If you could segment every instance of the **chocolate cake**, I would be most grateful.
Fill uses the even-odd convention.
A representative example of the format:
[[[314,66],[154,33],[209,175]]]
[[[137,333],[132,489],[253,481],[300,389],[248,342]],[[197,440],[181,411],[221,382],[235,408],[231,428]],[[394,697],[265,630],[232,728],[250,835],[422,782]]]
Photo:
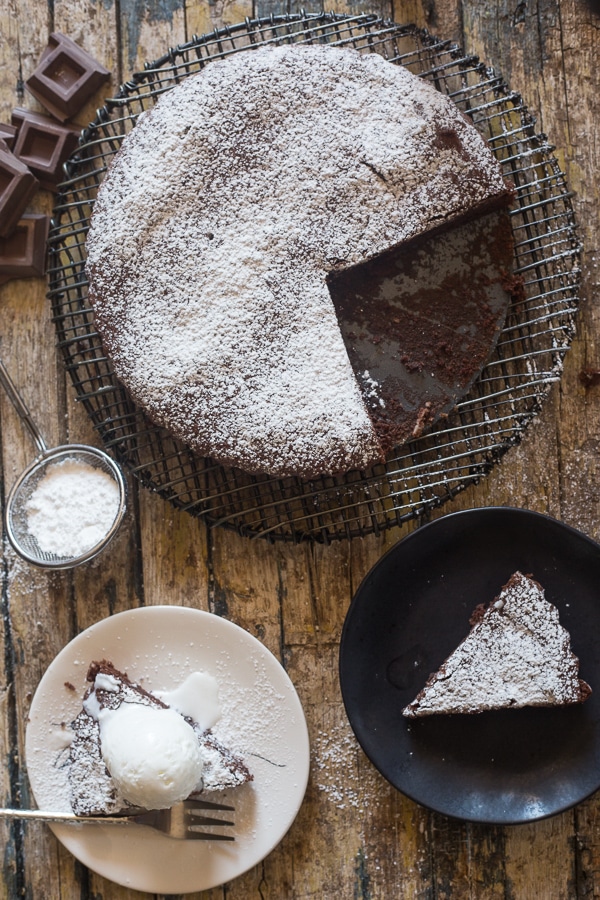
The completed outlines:
[[[507,708],[564,706],[584,702],[591,692],[590,686],[579,678],[579,659],[572,653],[569,633],[560,625],[558,609],[545,598],[544,588],[531,578],[516,571],[489,606],[478,605],[471,619],[471,631],[428,681],[416,698],[403,711],[403,715],[412,718],[439,714],[476,713]]]
[[[479,371],[498,327],[499,313],[490,309],[487,290],[472,295],[477,258],[467,259],[462,285],[488,326],[481,334],[485,352],[472,355],[464,342],[453,371],[470,369],[451,381],[440,402],[417,389],[409,397],[397,394],[392,380],[384,392],[362,360],[350,359],[327,282],[331,277],[431,232],[460,225],[506,207],[511,197],[492,152],[453,101],[413,74],[377,55],[322,45],[251,49],[214,62],[165,94],[126,137],[98,193],[87,243],[87,274],[96,323],[117,376],[149,416],[202,455],[253,472],[309,477],[361,468],[382,459],[393,444],[420,433]],[[447,369],[457,341],[453,315],[465,306],[464,291],[457,291],[437,328],[430,321],[440,310],[421,316],[406,353],[402,354],[403,327],[397,335],[396,365],[406,372],[432,370],[426,350],[434,343],[442,370]],[[497,283],[506,278],[512,252],[509,241],[498,241]]]
[[[72,723],[73,737],[71,742],[68,763],[68,776],[72,808],[77,815],[99,815],[116,813],[132,806],[122,795],[107,769],[102,754],[100,728],[97,716],[92,713],[106,708],[115,709],[123,704],[138,704],[166,710],[169,706],[153,693],[134,683],[108,660],[91,662],[86,679],[91,684],[83,699],[83,708]],[[254,779],[241,756],[221,744],[209,730],[204,730],[193,720],[185,718],[197,734],[203,764],[202,783],[198,788],[198,794],[233,788]]]

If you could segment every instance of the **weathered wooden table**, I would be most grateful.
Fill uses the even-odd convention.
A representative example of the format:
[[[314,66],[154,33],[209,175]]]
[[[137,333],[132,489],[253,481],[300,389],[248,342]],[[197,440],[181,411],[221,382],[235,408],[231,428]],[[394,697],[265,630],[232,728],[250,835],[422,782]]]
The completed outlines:
[[[128,517],[115,543],[92,564],[68,573],[45,574],[16,559],[5,538],[2,548],[0,685],[2,805],[31,804],[24,754],[24,735],[32,695],[51,660],[79,631],[113,613],[142,605],[177,604],[219,612],[257,636],[283,662],[304,703],[312,745],[312,770],[305,802],[290,832],[264,862],[226,886],[203,893],[203,897],[310,898],[577,898],[600,896],[600,799],[593,797],[569,811],[540,822],[503,828],[462,824],[431,813],[400,795],[374,770],[355,741],[344,712],[336,673],[340,631],[354,589],[382,553],[417,525],[411,524],[374,536],[337,543],[292,545],[252,541],[220,528],[212,529],[131,481]],[[577,332],[562,375],[520,446],[510,451],[487,478],[435,512],[435,516],[470,507],[513,505],[549,514],[596,538],[600,537],[599,498],[600,387],[580,379],[581,370],[600,370],[600,322],[594,301],[598,282],[596,253],[600,211],[597,171],[600,165],[600,109],[596,57],[600,17],[581,0],[500,3],[463,0],[407,0],[395,3],[342,0],[332,6],[339,12],[376,12],[400,22],[413,22],[454,41],[499,70],[537,116],[538,128],[549,135],[572,190],[583,245],[582,301]],[[0,121],[8,121],[13,106],[40,109],[23,87],[52,31],[68,33],[114,73],[106,97],[136,69],[192,36],[250,17],[297,10],[296,5],[244,0],[52,0],[0,0]],[[99,442],[58,358],[44,279],[22,279],[0,286],[0,351],[49,443]],[[143,896],[88,872],[57,842],[44,824],[0,824],[3,865],[0,894],[8,898],[132,898]],[[2,497],[33,456],[33,446],[5,395],[0,396]],[[104,96],[101,91],[75,120],[82,126],[89,122]],[[49,213],[53,196],[40,191],[31,208]],[[308,11],[322,8],[309,0]]]

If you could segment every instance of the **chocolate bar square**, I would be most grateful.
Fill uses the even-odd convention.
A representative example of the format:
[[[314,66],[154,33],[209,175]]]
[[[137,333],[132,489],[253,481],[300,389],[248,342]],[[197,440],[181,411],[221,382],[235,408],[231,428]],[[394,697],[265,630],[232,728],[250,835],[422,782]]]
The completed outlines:
[[[46,267],[46,244],[49,228],[49,217],[41,214],[31,214],[23,216],[10,236],[0,239],[0,284],[12,278],[36,276],[44,275]]]
[[[17,132],[17,128],[10,124],[0,122],[0,138],[9,149],[13,148],[16,138]]]
[[[0,237],[8,237],[15,228],[25,209],[38,188],[38,181],[27,167],[11,152],[7,149],[0,147]]]
[[[59,182],[63,179],[62,165],[76,147],[80,131],[59,123],[49,117],[16,107],[11,116],[12,124],[18,126],[18,134],[13,153],[35,174],[43,188],[55,191]]]
[[[26,82],[27,89],[60,121],[64,122],[73,117],[104,81],[110,76],[110,72],[102,66],[86,51],[65,35],[56,32],[50,35],[48,44],[41,57],[38,66]]]

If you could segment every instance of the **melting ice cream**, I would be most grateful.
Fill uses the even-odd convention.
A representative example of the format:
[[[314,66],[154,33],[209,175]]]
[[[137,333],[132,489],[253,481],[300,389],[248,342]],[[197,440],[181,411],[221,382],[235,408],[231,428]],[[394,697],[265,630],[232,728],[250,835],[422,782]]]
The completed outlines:
[[[125,799],[135,806],[152,809],[167,808],[186,797],[201,784],[203,762],[197,736],[193,729],[179,713],[170,708],[164,709],[136,704],[125,703],[114,709],[103,709],[99,716],[102,756],[109,772]]]
[[[222,767],[216,764],[225,751],[210,736],[210,729],[219,719],[221,711],[217,681],[207,673],[195,672],[173,690],[150,694],[132,683],[109,663],[104,662],[90,667],[92,688],[84,698],[82,716],[77,721],[94,723],[89,734],[98,733],[98,760],[107,773],[122,799],[131,805],[152,809],[167,808],[198,790],[205,789],[223,775]],[[71,770],[82,755],[82,745],[77,743],[71,752]],[[231,757],[234,770],[240,769],[244,781],[251,776]]]

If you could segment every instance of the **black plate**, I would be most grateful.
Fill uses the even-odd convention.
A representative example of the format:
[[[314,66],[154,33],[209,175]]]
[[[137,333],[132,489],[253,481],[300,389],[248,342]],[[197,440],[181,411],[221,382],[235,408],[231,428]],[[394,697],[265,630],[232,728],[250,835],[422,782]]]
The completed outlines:
[[[340,676],[343,697],[350,723],[367,756],[393,786],[418,802],[438,812],[467,821],[501,824],[528,822],[553,815],[580,802],[600,787],[600,546],[581,533],[549,517],[517,508],[484,508],[455,513],[425,525],[394,546],[365,577],[352,602],[343,629],[340,652]],[[584,704],[560,709],[503,710],[473,715],[437,716],[409,721],[400,713],[469,630],[469,618],[476,604],[491,601],[515,570],[532,575],[546,588],[546,598],[558,607],[562,624],[571,632],[573,650],[580,659],[580,676],[590,683],[594,693]]]

